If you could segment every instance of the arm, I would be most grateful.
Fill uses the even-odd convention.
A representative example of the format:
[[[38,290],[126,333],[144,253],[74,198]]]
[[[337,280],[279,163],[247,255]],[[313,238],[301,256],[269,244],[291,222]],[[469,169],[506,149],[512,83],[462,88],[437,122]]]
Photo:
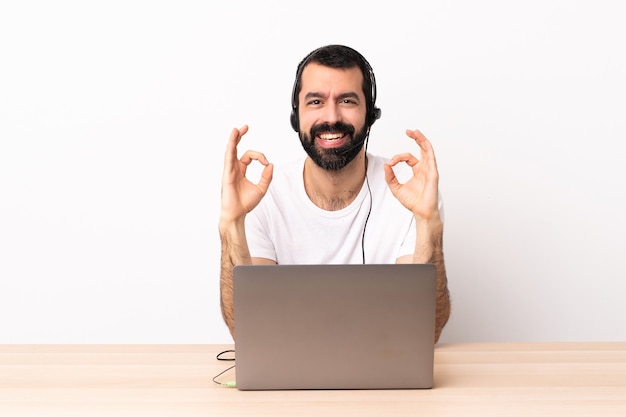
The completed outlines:
[[[234,340],[234,324],[233,269],[235,265],[252,264],[275,264],[276,262],[272,260],[260,258],[251,258],[246,240],[244,226],[243,222],[230,224],[220,222],[219,229],[222,247],[221,258],[220,289],[220,303],[223,318]]]
[[[273,165],[269,163],[262,153],[247,151],[241,158],[237,160],[237,146],[248,129],[247,125],[239,129],[233,129],[226,148],[221,197],[221,210],[219,224],[219,230],[222,248],[221,254],[220,296],[222,315],[234,339],[234,317],[232,272],[235,265],[253,263],[248,247],[245,232],[245,217],[260,201],[267,191],[273,175]],[[254,159],[265,166],[258,184],[254,184],[245,177],[247,168]]]
[[[435,344],[439,339],[442,331],[449,318],[451,309],[447,279],[443,253],[443,225],[441,221],[416,226],[418,231],[415,254],[398,258],[398,263],[430,263],[435,265],[437,273],[436,282],[436,306],[435,329]]]
[[[450,314],[450,301],[443,252],[443,225],[438,206],[438,183],[439,177],[433,149],[429,141],[417,130],[413,131],[407,130],[407,136],[411,137],[420,146],[422,161],[408,153],[394,156],[385,167],[385,174],[386,180],[394,196],[408,209],[413,213],[417,229],[415,251],[413,255],[398,258],[398,263],[433,263],[437,270],[436,288],[437,286],[436,305],[435,344],[439,339],[443,328],[447,322]],[[413,171],[413,177],[404,184],[400,184],[391,168],[400,162],[404,162],[411,166]]]

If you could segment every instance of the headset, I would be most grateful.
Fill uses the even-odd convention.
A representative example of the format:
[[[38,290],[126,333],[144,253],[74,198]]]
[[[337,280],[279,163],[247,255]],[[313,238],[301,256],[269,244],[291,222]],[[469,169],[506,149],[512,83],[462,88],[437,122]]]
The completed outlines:
[[[365,86],[369,85],[371,89],[369,97],[367,97],[366,123],[369,129],[375,121],[381,117],[381,109],[375,106],[377,93],[374,73],[370,64],[359,52],[349,47],[340,45],[328,45],[317,49],[308,54],[299,64],[297,68],[295,81],[293,86],[292,95],[292,109],[290,117],[290,123],[295,132],[299,132],[298,97],[301,87],[301,77],[304,69],[310,62],[318,62],[329,56],[331,51],[335,53],[347,54],[356,59],[357,63],[363,74]]]

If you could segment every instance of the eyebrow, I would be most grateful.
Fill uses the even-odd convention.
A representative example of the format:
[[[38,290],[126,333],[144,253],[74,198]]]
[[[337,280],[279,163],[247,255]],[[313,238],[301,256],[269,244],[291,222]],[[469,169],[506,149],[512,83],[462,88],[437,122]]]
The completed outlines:
[[[353,92],[347,92],[342,94],[341,94],[337,97],[339,100],[349,98],[355,99],[355,100],[359,101],[359,97],[357,93]],[[305,95],[304,100],[307,100],[315,98],[325,98],[325,95],[321,93],[317,92],[310,92]]]

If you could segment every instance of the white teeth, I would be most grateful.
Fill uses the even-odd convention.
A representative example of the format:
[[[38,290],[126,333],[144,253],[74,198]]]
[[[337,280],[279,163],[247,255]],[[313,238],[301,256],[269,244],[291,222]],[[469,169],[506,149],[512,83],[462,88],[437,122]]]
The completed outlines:
[[[343,134],[341,133],[335,133],[333,134],[323,134],[319,135],[320,138],[324,140],[334,140],[343,137]]]

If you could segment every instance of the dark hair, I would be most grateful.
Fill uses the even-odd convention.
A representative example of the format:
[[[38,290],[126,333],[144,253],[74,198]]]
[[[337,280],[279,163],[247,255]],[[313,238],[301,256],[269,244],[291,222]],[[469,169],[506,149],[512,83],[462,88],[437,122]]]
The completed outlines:
[[[376,95],[376,84],[373,71],[367,60],[358,52],[352,48],[342,45],[328,45],[319,48],[308,54],[298,65],[292,93],[292,127],[297,131],[299,130],[298,109],[298,97],[301,90],[301,79],[304,68],[311,63],[316,63],[328,67],[340,69],[347,69],[355,67],[359,67],[363,75],[363,82],[362,87],[366,100],[367,105],[366,122],[369,127],[380,117],[380,109],[375,107]]]

